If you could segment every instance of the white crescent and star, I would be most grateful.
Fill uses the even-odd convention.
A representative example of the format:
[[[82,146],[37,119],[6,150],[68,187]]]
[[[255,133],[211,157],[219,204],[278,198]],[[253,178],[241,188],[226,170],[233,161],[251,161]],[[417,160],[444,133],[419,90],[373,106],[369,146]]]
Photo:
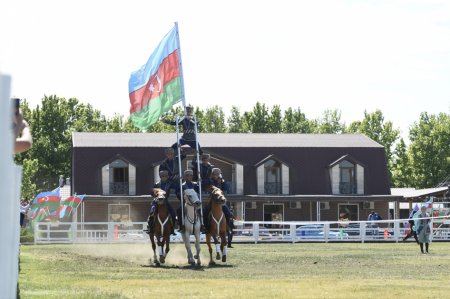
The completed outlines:
[[[149,91],[153,93],[153,92],[157,93],[161,92],[161,81],[158,75],[156,75],[156,79],[158,83],[158,89],[156,90],[154,85],[152,84],[154,83],[151,83],[148,89],[149,89]]]

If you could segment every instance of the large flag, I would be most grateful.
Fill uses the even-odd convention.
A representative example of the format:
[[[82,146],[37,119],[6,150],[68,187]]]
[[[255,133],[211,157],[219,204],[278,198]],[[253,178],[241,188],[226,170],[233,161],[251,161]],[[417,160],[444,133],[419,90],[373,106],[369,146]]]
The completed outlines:
[[[65,217],[65,216],[69,216],[73,210],[74,209],[78,208],[78,207],[83,200],[85,195],[73,195],[62,201],[60,206],[56,214],[57,218],[61,219]]]
[[[46,192],[42,192],[37,195],[33,201],[31,207],[35,213],[40,209],[47,207],[50,212],[55,211],[57,210],[60,205],[60,199],[61,201],[59,190],[59,188],[54,189],[54,190]]]
[[[183,97],[182,92],[182,82],[180,65],[179,61],[180,57],[177,24],[173,29],[169,31],[151,55],[146,64],[136,71],[132,73],[129,82],[130,114],[134,125],[141,129],[147,128],[154,123],[157,122],[162,115],[170,110],[173,105],[181,101]]]

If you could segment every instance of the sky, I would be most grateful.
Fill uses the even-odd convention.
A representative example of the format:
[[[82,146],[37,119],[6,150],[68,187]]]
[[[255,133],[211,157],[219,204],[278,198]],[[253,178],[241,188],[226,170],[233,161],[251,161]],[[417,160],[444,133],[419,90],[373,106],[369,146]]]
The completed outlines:
[[[12,76],[11,96],[27,99],[33,107],[40,103],[44,95],[55,95],[66,98],[75,97],[84,103],[88,103],[108,116],[119,114],[129,117],[128,80],[131,72],[140,69],[163,37],[178,21],[183,67],[186,102],[203,109],[217,105],[228,115],[233,105],[249,112],[258,100],[268,106],[279,105],[284,110],[289,107],[302,109],[308,119],[320,118],[326,109],[338,109],[341,113],[341,120],[347,124],[364,118],[364,112],[382,111],[386,121],[390,121],[405,135],[412,124],[419,119],[420,113],[450,113],[450,1],[425,0],[421,1],[363,1],[341,1],[236,0],[220,1],[130,0],[126,1],[54,0],[2,0],[0,4],[0,72]]]

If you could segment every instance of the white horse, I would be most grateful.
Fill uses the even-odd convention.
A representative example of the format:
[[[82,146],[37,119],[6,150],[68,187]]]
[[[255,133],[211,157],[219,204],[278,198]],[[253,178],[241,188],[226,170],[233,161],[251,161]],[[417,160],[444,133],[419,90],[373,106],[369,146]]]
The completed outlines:
[[[184,231],[182,234],[183,239],[187,252],[188,263],[195,266],[195,259],[197,259],[197,265],[201,265],[200,254],[200,235],[201,221],[200,216],[197,212],[198,208],[201,206],[201,202],[195,190],[191,189],[187,189],[183,191],[184,204]],[[191,235],[195,235],[195,240],[196,254],[194,257],[191,249],[190,238]]]

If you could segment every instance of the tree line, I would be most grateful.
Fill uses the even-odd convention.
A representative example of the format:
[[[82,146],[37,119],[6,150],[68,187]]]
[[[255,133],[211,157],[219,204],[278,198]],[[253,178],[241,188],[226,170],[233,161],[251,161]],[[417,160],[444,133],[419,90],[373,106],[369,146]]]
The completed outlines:
[[[384,146],[390,179],[392,187],[404,187],[425,188],[434,187],[450,174],[450,113],[442,112],[436,115],[423,112],[417,121],[410,125],[407,143],[400,136],[400,130],[394,127],[393,122],[385,120],[381,110],[370,112],[365,111],[361,120],[356,120],[347,125],[341,119],[341,112],[337,110],[325,110],[322,116],[316,119],[308,119],[300,108],[289,108],[283,111],[279,105],[268,106],[263,103],[257,102],[251,111],[241,111],[239,107],[233,106],[227,118],[223,109],[217,105],[203,109],[195,106],[195,114],[198,120],[199,133],[292,133],[329,134],[362,133]],[[29,122],[33,137],[33,147],[28,152],[16,155],[15,159],[17,163],[23,165],[23,174],[22,195],[32,198],[40,191],[53,189],[58,183],[58,178],[61,174],[68,178],[71,174],[72,132],[139,132],[138,128],[134,127],[130,119],[118,114],[108,118],[89,104],[85,104],[74,98],[67,99],[54,96],[45,96],[37,107],[31,108],[28,102],[24,101],[21,106],[25,119]],[[159,122],[147,128],[146,132],[175,132],[175,127]],[[182,115],[182,107],[175,107],[165,117],[173,120],[176,115]]]

